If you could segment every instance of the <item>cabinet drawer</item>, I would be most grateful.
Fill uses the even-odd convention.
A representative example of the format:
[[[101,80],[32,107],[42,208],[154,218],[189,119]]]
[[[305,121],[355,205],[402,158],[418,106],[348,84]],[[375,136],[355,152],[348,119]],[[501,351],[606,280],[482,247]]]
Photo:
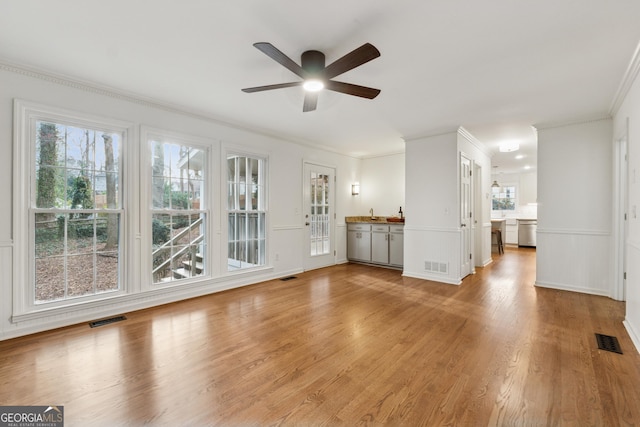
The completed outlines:
[[[403,234],[404,228],[404,226],[400,225],[391,225],[390,227],[389,225],[390,231],[391,233],[402,234]]]
[[[350,231],[370,231],[371,229],[371,225],[367,224],[355,223],[351,223],[347,225],[347,230]]]
[[[371,229],[373,232],[388,232],[389,230],[389,226],[387,225],[373,225],[372,224]]]

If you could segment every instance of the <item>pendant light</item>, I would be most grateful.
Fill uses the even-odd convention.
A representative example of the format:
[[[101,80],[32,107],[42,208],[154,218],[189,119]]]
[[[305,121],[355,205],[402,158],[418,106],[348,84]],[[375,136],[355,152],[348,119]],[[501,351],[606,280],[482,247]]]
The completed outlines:
[[[494,180],[493,184],[490,186],[493,188],[499,188],[500,186],[497,182],[497,180]]]

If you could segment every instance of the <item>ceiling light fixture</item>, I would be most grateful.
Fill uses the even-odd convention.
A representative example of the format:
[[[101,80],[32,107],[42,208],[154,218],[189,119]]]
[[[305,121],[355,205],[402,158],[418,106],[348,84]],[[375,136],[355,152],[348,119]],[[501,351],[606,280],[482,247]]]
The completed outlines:
[[[309,79],[304,82],[303,87],[306,91],[312,92],[316,92],[320,91],[325,88],[324,87],[324,83],[320,80],[316,79]]]
[[[491,187],[494,188],[498,188],[501,186],[497,183],[497,179],[496,181],[495,179]]]
[[[505,142],[500,144],[499,149],[500,152],[510,152],[517,151],[519,148],[519,143],[515,141],[508,141],[510,142]]]

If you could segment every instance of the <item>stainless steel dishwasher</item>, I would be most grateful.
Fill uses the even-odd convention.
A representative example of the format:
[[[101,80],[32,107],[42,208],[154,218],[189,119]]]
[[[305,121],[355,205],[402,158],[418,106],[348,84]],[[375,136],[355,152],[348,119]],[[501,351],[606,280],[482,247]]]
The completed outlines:
[[[518,219],[518,246],[536,247],[536,236],[537,220],[529,219]]]

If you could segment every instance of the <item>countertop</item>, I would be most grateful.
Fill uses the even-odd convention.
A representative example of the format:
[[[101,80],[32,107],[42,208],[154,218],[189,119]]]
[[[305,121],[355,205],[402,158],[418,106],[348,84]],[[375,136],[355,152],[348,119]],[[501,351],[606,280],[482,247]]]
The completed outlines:
[[[401,219],[397,217],[381,217],[361,216],[352,216],[348,217],[345,217],[345,223],[364,223],[387,224],[397,224],[404,225],[404,218]]]

